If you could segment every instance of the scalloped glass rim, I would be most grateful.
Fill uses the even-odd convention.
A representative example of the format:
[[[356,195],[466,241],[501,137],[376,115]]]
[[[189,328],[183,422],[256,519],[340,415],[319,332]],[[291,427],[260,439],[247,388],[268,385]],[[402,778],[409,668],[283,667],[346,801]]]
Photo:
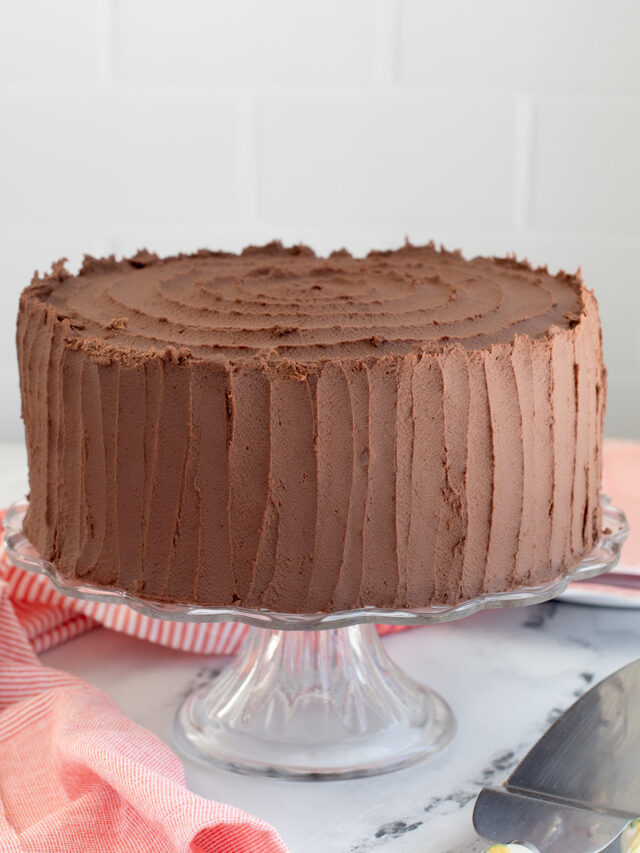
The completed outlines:
[[[611,504],[608,496],[602,495],[603,529],[602,537],[592,553],[551,582],[535,587],[522,587],[503,593],[491,593],[453,605],[437,605],[417,610],[387,609],[368,607],[356,610],[327,613],[285,614],[263,609],[251,609],[239,607],[209,607],[198,605],[157,602],[138,597],[126,591],[100,587],[64,577],[51,562],[42,560],[22,532],[22,524],[28,503],[25,499],[13,503],[4,519],[4,544],[10,561],[20,568],[48,576],[54,588],[60,593],[81,599],[109,604],[126,604],[145,616],[173,621],[200,622],[236,621],[257,627],[279,630],[303,630],[339,628],[357,624],[372,623],[404,626],[433,624],[462,618],[483,609],[536,604],[560,595],[572,581],[588,579],[612,569],[618,563],[621,547],[630,529],[624,511]]]

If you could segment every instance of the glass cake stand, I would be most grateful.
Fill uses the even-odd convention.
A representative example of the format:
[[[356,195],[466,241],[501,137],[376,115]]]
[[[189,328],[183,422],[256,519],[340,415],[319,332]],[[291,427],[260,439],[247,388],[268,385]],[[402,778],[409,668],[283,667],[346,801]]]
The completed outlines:
[[[242,648],[222,674],[187,697],[175,716],[173,732],[178,748],[190,758],[242,773],[290,779],[339,779],[369,776],[403,768],[443,749],[455,735],[455,717],[446,702],[433,690],[412,680],[388,656],[375,629],[375,623],[406,626],[426,625],[459,619],[483,609],[541,603],[560,594],[571,581],[593,577],[615,567],[628,529],[624,513],[603,496],[603,534],[595,550],[577,565],[567,568],[557,579],[544,585],[485,595],[451,606],[434,606],[413,611],[370,608],[332,613],[288,614],[237,607],[211,607],[153,602],[119,590],[102,588],[64,577],[52,564],[41,559],[21,531],[27,502],[14,503],[5,519],[5,544],[9,560],[19,567],[47,575],[56,591],[85,600],[127,605],[146,616],[173,621],[210,622],[237,621],[250,626]]]

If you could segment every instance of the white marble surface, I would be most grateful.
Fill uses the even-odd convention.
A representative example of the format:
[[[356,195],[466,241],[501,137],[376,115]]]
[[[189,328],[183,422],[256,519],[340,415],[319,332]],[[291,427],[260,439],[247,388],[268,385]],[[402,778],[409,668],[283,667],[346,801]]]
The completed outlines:
[[[373,779],[344,782],[296,783],[252,779],[186,764],[187,783],[194,792],[244,808],[276,825],[293,853],[478,853],[486,846],[474,833],[471,823],[473,801],[482,784],[500,783],[553,719],[592,683],[640,656],[640,611],[606,609],[553,603],[527,608],[485,612],[456,623],[416,629],[386,639],[390,654],[414,677],[428,683],[448,699],[458,717],[459,733],[451,746],[439,756],[411,769]],[[225,664],[223,660],[175,652],[100,629],[43,655],[44,663],[78,674],[110,693],[128,715],[170,743],[170,723],[177,704],[187,691]],[[21,491],[25,469],[23,449],[0,445],[0,500],[6,502]]]

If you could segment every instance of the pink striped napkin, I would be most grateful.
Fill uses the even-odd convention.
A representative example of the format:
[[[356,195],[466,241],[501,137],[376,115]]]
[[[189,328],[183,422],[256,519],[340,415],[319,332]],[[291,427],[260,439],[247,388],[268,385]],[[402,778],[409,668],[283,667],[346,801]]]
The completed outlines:
[[[65,604],[66,618],[53,618],[54,606],[13,603],[17,584],[0,581],[0,849],[6,853],[126,853],[137,851],[220,853],[286,853],[286,847],[272,827],[234,808],[206,800],[187,791],[181,762],[159,739],[124,716],[107,695],[78,678],[40,665],[34,650],[86,630],[91,621],[83,614],[74,615]]]
[[[247,630],[247,626],[230,622],[216,624],[173,622],[144,616],[125,605],[83,601],[62,595],[53,589],[47,577],[22,570],[9,563],[3,549],[0,553],[0,582],[4,581],[7,596],[12,601],[16,615],[36,653],[44,651],[100,625],[127,634],[179,650],[210,655],[229,655],[235,653]],[[377,626],[380,634],[391,633],[404,628],[395,626]]]

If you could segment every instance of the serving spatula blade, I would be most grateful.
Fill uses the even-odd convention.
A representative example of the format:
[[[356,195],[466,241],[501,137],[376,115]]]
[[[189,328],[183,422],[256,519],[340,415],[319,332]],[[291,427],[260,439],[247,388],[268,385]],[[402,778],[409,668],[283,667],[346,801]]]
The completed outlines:
[[[640,815],[640,661],[636,661],[613,674],[592,688],[559,718],[520,763],[502,788],[483,788],[477,800],[473,818],[476,831],[489,841],[497,843],[525,841],[536,846],[541,853],[600,853],[617,838],[632,819]]]

